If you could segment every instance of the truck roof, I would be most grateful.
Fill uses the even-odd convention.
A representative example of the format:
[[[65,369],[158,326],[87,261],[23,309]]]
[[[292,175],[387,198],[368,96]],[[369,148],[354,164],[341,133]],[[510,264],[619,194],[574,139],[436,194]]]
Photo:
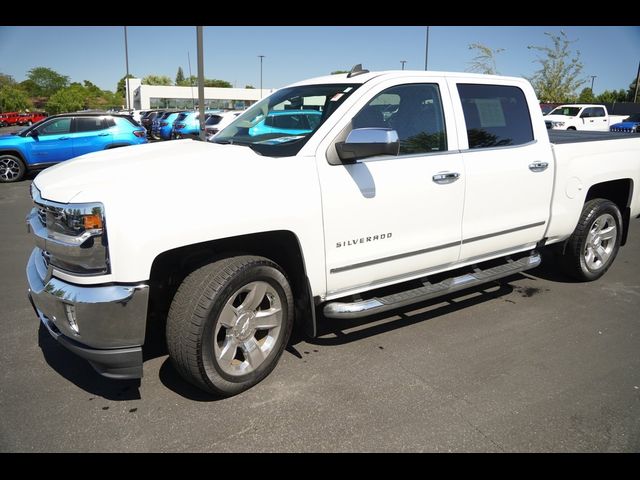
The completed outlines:
[[[309,79],[293,83],[287,86],[315,85],[320,84],[350,84],[362,84],[374,78],[382,76],[395,77],[411,76],[409,77],[422,76],[457,77],[463,77],[471,79],[486,79],[488,75],[482,74],[463,72],[424,71],[420,70],[388,70],[384,71],[377,71],[358,74],[348,79],[347,73],[322,76]],[[490,77],[498,80],[517,81],[522,82],[524,79],[520,77],[516,77],[492,75]]]

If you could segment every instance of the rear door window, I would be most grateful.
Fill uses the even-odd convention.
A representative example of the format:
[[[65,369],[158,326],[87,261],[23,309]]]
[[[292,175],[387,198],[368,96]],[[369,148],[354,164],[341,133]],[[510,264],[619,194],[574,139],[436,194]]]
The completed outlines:
[[[522,145],[534,140],[529,108],[524,93],[521,89],[515,86],[474,84],[458,84],[457,86],[462,104],[470,149]]]

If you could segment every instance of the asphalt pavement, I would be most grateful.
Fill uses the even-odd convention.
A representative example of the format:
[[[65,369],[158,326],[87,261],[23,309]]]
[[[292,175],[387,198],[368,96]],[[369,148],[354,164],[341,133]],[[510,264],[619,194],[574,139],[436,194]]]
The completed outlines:
[[[640,220],[632,220],[628,246],[623,247],[608,274],[594,283],[574,283],[555,273],[552,264],[469,291],[375,318],[371,323],[321,320],[322,337],[307,341],[294,339],[271,376],[240,396],[216,401],[183,381],[170,364],[160,342],[147,354],[142,381],[114,381],[98,376],[88,364],[62,348],[40,327],[26,296],[25,266],[33,244],[23,221],[30,208],[29,179],[15,184],[0,184],[0,332],[0,412],[0,452],[264,452],[335,451],[498,452],[639,452],[640,444]]]

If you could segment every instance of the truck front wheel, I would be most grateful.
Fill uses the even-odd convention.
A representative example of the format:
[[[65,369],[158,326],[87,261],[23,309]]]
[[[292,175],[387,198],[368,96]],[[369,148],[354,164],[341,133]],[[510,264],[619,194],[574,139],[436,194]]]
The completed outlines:
[[[567,242],[563,257],[563,261],[566,273],[581,281],[591,281],[600,278],[611,266],[618,252],[622,236],[622,217],[617,205],[607,199],[592,199],[585,204],[578,224],[572,235]]]
[[[185,278],[174,297],[167,319],[167,345],[172,362],[181,375],[189,382],[206,391],[221,396],[230,396],[240,393],[261,381],[273,370],[289,339],[293,323],[293,295],[287,279],[280,267],[264,257],[248,256],[238,256],[220,260],[197,269]]]

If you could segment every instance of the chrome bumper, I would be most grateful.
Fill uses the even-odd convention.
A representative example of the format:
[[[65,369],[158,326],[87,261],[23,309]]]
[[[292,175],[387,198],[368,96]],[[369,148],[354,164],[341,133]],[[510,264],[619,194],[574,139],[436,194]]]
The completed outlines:
[[[142,376],[142,355],[141,346],[144,342],[149,289],[147,284],[130,285],[86,286],[73,285],[53,277],[43,258],[41,249],[36,247],[31,254],[26,270],[29,287],[29,296],[38,317],[54,338],[70,350],[91,362],[98,372],[108,377],[123,378],[138,378]]]

